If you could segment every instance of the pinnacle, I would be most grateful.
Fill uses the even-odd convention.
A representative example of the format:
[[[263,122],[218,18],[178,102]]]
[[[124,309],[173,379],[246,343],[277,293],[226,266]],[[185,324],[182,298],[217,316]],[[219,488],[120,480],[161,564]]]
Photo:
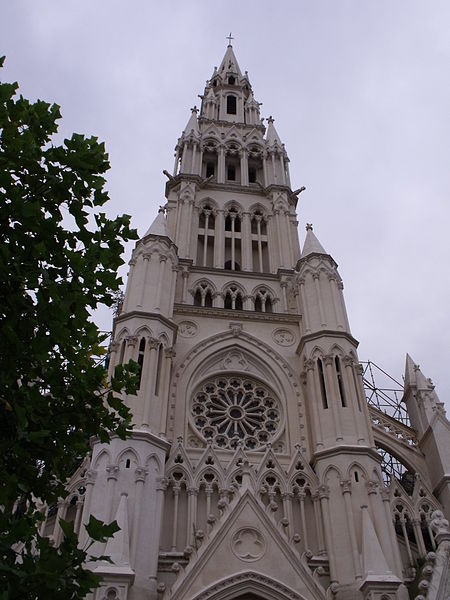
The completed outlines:
[[[272,116],[269,116],[268,120],[267,118],[268,125],[266,137],[267,142],[269,146],[271,146],[275,144],[278,144],[281,148],[282,144],[282,143],[280,138],[273,124],[274,120]]]
[[[409,354],[406,354],[406,359],[404,381],[404,385],[405,389],[410,386],[413,385],[420,389],[428,389],[433,386],[431,380],[425,377],[421,370],[419,365],[415,363]]]
[[[316,253],[321,254],[328,254],[323,247],[313,232],[312,225],[308,223],[306,227],[307,232],[304,243],[301,257],[304,258],[310,254]]]
[[[170,238],[167,228],[167,224],[163,209],[160,209],[156,217],[146,233],[144,237],[150,235],[161,236]]]

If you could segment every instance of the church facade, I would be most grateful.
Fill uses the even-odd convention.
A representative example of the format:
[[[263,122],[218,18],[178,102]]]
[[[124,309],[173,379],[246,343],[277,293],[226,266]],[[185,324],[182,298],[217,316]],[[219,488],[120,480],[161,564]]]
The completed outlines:
[[[166,204],[133,251],[124,302],[114,324],[109,365],[111,375],[117,365],[133,359],[141,366],[138,395],[123,398],[133,412],[134,431],[126,441],[114,437],[108,445],[93,441],[91,454],[73,478],[56,515],[49,516],[43,530],[58,543],[62,539],[57,517],[72,519],[84,545],[84,526],[91,514],[107,522],[116,519],[122,530],[94,552],[111,556],[113,563],[92,564],[104,579],[93,600],[406,600],[410,598],[441,600],[450,598],[449,570],[450,458],[450,425],[432,384],[407,356],[404,400],[410,417],[410,427],[366,403],[356,341],[351,333],[336,261],[326,252],[309,224],[303,249],[298,242],[296,207],[302,189],[292,190],[287,153],[270,116],[265,127],[247,72],[242,73],[230,44],[219,67],[215,69],[177,144],[173,174],[167,173]],[[412,478],[383,477],[379,448],[397,458]]]

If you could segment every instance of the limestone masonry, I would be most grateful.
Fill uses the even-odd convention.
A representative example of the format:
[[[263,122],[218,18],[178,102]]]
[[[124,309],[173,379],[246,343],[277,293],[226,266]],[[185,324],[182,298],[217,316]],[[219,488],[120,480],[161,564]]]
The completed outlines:
[[[94,552],[111,556],[113,563],[96,563],[91,566],[105,577],[102,586],[91,597],[96,600],[408,600],[449,600],[450,425],[432,384],[407,356],[403,399],[409,415],[409,426],[367,404],[355,339],[350,330],[337,264],[321,245],[309,223],[302,251],[298,242],[296,207],[303,188],[292,191],[288,155],[270,116],[265,126],[247,72],[242,73],[230,44],[219,67],[213,73],[177,144],[173,174],[167,173],[166,203],[132,253],[125,299],[113,327],[109,371],[133,358],[142,368],[138,395],[123,398],[134,414],[134,433],[125,441],[114,437],[109,445],[93,442],[92,452],[69,483],[67,498],[49,512],[42,531],[58,544],[63,536],[57,518],[73,519],[82,545],[86,540],[83,525],[91,514],[107,522],[116,519],[122,530]],[[380,450],[402,465],[398,476],[383,468]]]

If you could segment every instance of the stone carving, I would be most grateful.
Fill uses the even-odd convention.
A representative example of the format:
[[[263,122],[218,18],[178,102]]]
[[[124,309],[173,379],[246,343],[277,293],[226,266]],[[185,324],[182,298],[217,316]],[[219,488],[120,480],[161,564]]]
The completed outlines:
[[[234,350],[228,353],[224,359],[222,365],[223,369],[228,370],[234,370],[245,371],[249,369],[249,365],[242,352]]]
[[[264,538],[260,531],[252,527],[244,527],[236,531],[231,540],[231,547],[234,554],[243,561],[250,562],[256,561],[264,555],[266,547],[266,543]]]
[[[286,329],[278,329],[273,332],[272,336],[274,340],[278,345],[283,346],[291,346],[295,342],[295,338],[294,334],[290,331]]]
[[[179,328],[178,331],[180,335],[180,336],[188,338],[194,337],[196,334],[197,336],[198,328],[195,322],[189,321],[183,321],[179,324]]]

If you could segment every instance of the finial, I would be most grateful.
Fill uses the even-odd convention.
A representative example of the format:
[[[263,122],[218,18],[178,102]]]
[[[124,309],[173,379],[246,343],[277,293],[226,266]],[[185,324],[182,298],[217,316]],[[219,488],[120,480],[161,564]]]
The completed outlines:
[[[270,124],[274,122],[274,120],[272,116],[269,116],[269,118],[267,118],[268,123]]]
[[[197,113],[198,112],[198,108],[196,106],[195,104],[193,108],[191,108],[191,112],[193,113]]]
[[[311,223],[307,223],[306,226],[306,231],[313,231],[313,227]]]
[[[228,46],[231,47],[232,45],[231,41],[234,39],[231,34],[231,31],[229,35],[225,38],[228,39]]]

